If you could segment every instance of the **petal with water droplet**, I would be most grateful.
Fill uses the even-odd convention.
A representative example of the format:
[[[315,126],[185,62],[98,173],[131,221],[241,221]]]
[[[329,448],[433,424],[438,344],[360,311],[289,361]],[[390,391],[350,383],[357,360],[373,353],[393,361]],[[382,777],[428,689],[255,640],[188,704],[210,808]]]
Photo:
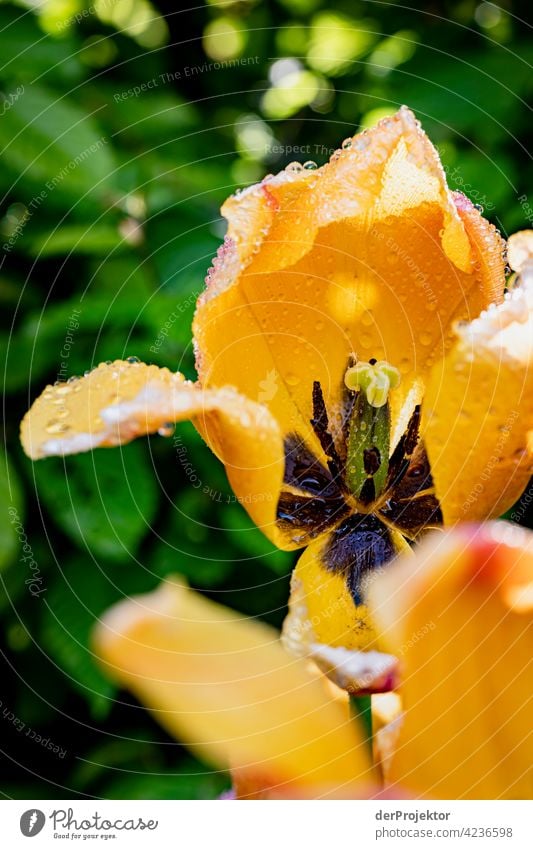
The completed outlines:
[[[309,425],[313,380],[320,380],[331,415],[340,408],[346,364],[350,353],[385,360],[402,370],[402,385],[391,397],[393,426],[398,422],[404,405],[436,359],[444,355],[453,338],[452,324],[457,317],[470,320],[493,300],[502,299],[504,286],[502,240],[467,199],[449,192],[438,155],[409,110],[402,109],[397,115],[357,137],[329,163],[314,171],[283,172],[229,200],[222,210],[229,221],[228,240],[223,259],[210,276],[210,289],[199,302],[194,325],[200,377],[205,386],[229,382],[251,398],[257,398],[258,386],[270,369],[280,374],[279,390],[267,403],[285,433],[297,431],[320,453]]]
[[[277,505],[283,474],[284,458],[281,434],[277,423],[266,407],[248,399],[229,387],[206,389],[165,368],[134,362],[118,360],[112,363],[100,365],[76,383],[77,393],[69,383],[47,387],[25,416],[21,426],[21,439],[25,452],[34,459],[55,455],[65,455],[122,444],[149,433],[161,432],[170,436],[169,424],[190,419],[225,466],[231,484],[238,498],[264,533],[282,545],[275,523]]]
[[[422,433],[430,461],[433,480],[446,524],[499,516],[513,504],[525,488],[532,472],[533,444],[533,285],[516,287],[503,304],[485,312],[473,322],[457,327],[457,340],[451,351],[432,371],[422,409]]]

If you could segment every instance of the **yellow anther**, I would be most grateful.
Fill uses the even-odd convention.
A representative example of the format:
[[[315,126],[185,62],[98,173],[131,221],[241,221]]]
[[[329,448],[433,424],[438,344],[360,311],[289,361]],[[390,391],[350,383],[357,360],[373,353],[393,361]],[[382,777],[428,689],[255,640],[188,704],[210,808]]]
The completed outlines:
[[[389,391],[396,388],[401,380],[400,371],[385,361],[374,362],[358,363],[347,370],[345,376],[345,385],[351,390],[364,392],[370,405],[377,408],[384,406],[388,399]]]

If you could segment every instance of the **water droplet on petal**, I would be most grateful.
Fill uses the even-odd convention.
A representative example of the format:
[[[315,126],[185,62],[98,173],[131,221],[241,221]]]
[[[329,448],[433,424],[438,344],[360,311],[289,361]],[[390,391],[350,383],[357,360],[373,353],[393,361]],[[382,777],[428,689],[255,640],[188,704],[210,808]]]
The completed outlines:
[[[60,422],[56,420],[51,420],[48,424],[45,429],[47,433],[52,434],[64,433],[69,430],[69,425],[63,422]]]
[[[422,332],[419,337],[420,344],[424,345],[425,346],[429,346],[432,342],[432,336],[430,333],[426,332]]]
[[[169,437],[173,435],[175,431],[175,424],[172,422],[167,422],[158,429],[158,435],[165,437]]]
[[[341,146],[343,150],[351,149],[353,141],[351,137],[347,137],[349,138],[344,139]]]
[[[286,382],[289,386],[294,387],[298,385],[300,381],[300,377],[294,373],[290,372],[288,372],[286,376]]]
[[[307,160],[303,165],[304,170],[314,170],[318,167],[316,162],[311,160]]]
[[[140,359],[138,357],[134,356],[131,356],[127,358],[127,362],[131,364],[135,364],[140,363]]]

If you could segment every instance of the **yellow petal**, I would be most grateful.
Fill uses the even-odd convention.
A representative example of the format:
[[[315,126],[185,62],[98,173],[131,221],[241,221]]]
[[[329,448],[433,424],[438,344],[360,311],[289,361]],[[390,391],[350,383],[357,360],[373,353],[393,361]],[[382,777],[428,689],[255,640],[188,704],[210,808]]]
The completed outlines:
[[[26,414],[21,426],[21,439],[25,452],[34,459],[54,455],[64,455],[126,443],[137,437],[163,429],[168,436],[168,424],[191,418],[212,449],[225,465],[229,480],[237,496],[259,527],[276,541],[278,532],[275,526],[276,509],[284,468],[283,445],[278,425],[265,407],[247,399],[230,387],[206,390],[167,369],[136,362],[118,361],[102,364],[86,376],[75,381],[48,386]]]
[[[319,793],[354,792],[357,783],[371,778],[364,742],[358,737],[346,705],[330,699],[320,679],[309,671],[305,663],[286,654],[274,629],[255,620],[249,620],[176,583],[168,583],[152,593],[124,601],[108,612],[96,631],[94,644],[110,675],[129,689],[142,701],[169,732],[193,747],[202,758],[220,767],[241,769],[283,793],[292,788]]]
[[[422,432],[430,461],[433,479],[446,523],[499,516],[512,505],[524,489],[531,474],[531,432],[533,428],[533,282],[515,288],[502,305],[489,310],[469,325],[457,328],[457,342],[446,358],[433,369],[423,405]]]
[[[400,560],[378,576],[370,588],[369,605],[384,638],[400,658],[403,666],[402,702],[405,712],[398,745],[389,773],[393,785],[430,797],[453,798],[531,798],[533,753],[531,731],[530,686],[531,628],[533,616],[533,533],[505,523],[495,523],[482,526],[462,526],[445,534],[434,532],[416,549],[416,559]]]
[[[291,576],[291,591],[288,616],[284,624],[284,638],[287,645],[295,653],[308,654],[310,646],[316,643],[353,650],[376,648],[374,631],[371,625],[365,605],[356,606],[349,591],[345,577],[338,573],[327,570],[323,560],[325,541],[323,536],[309,545],[300,557]]]
[[[380,654],[381,645],[376,639],[376,632],[365,603],[356,604],[349,590],[346,575],[332,570],[326,563],[331,536],[326,533],[310,544],[300,557],[292,574],[289,613],[284,623],[283,632],[285,644],[293,653],[312,658],[327,672],[338,666],[331,677],[351,692],[388,690],[394,685],[396,663],[394,657]],[[370,572],[361,580],[365,591],[384,564],[376,563],[376,572]],[[396,550],[402,550],[406,544],[397,532],[390,532],[392,544]],[[327,647],[346,650],[354,654],[340,656],[327,651]],[[361,651],[367,653],[366,660],[358,655]]]
[[[451,339],[451,321],[455,318],[474,318],[490,301],[501,298],[504,286],[502,240],[463,196],[451,196],[436,152],[409,111],[404,110],[353,140],[350,148],[336,153],[330,163],[315,171],[295,175],[285,172],[246,191],[223,208],[229,219],[228,239],[209,278],[209,287],[198,307],[194,327],[199,353],[198,365],[201,382],[207,386],[230,382],[250,398],[258,399],[266,373],[276,374],[276,388],[265,400],[284,432],[296,431],[317,449],[310,425],[312,380],[320,380],[333,420],[333,430],[338,430],[344,376],[349,354],[354,351],[361,359],[384,359],[403,372],[402,386],[392,394],[393,420],[415,383],[436,357],[443,355]]]

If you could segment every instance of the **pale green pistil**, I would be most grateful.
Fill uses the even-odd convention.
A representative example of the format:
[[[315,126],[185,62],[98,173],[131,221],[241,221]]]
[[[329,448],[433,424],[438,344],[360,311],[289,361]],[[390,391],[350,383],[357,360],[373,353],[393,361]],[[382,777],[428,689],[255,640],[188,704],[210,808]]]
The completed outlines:
[[[389,391],[396,388],[400,382],[400,371],[385,361],[380,361],[375,363],[358,363],[347,370],[345,376],[345,383],[348,389],[355,391],[361,391],[365,393],[368,403],[373,407],[379,408],[385,405],[388,399]]]
[[[390,436],[390,416],[388,398],[390,390],[394,389],[400,384],[400,372],[385,361],[376,362],[358,363],[349,368],[344,376],[347,388],[357,393],[351,416],[347,445],[346,479],[351,492],[358,498],[363,499],[367,502],[381,496],[387,482]]]

